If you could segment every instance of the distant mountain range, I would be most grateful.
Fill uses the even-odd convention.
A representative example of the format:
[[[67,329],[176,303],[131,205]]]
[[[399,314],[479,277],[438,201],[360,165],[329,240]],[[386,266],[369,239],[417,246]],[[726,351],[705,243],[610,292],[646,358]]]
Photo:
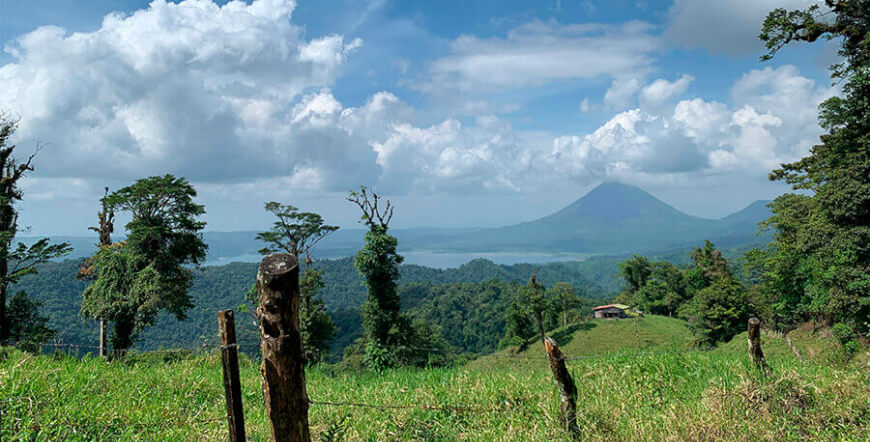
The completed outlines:
[[[766,201],[756,201],[738,212],[717,220],[694,217],[678,210],[637,187],[616,183],[603,183],[558,212],[535,220],[498,228],[441,229],[437,228],[396,229],[391,232],[399,238],[400,250],[459,253],[534,253],[592,255],[607,255],[637,253],[653,254],[690,248],[708,239],[720,246],[727,247],[766,243],[770,238],[766,235],[757,235],[759,222],[771,216]],[[258,260],[256,251],[264,246],[255,237],[255,231],[205,232],[204,238],[209,247],[209,263]],[[317,255],[322,258],[335,258],[354,254],[362,245],[365,231],[361,229],[340,229],[317,245]],[[58,236],[52,240],[69,242],[74,248],[73,258],[88,256],[95,247],[96,237]],[[25,243],[36,238],[23,238]]]
[[[619,183],[604,183],[595,188],[581,198],[554,214],[535,220],[505,227],[486,229],[454,236],[449,240],[441,243],[439,248],[446,251],[532,251],[557,253],[604,254],[640,253],[654,253],[691,247],[708,239],[721,246],[730,247],[753,243],[766,242],[765,238],[757,236],[759,222],[769,217],[768,201],[756,201],[740,211],[717,220],[700,218],[686,214],[663,202],[639,188]]]

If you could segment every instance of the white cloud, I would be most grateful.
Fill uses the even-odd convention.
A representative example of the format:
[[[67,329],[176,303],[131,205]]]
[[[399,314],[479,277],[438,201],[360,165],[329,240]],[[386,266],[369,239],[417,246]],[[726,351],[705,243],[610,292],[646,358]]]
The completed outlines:
[[[805,9],[813,3],[824,7],[823,2],[816,0],[740,0],[718,1],[675,0],[668,12],[667,24],[663,37],[667,40],[688,49],[704,48],[714,53],[722,53],[734,56],[741,56],[750,54],[761,55],[764,51],[763,43],[758,38],[764,20],[768,13],[776,8],[795,9]]]
[[[372,146],[378,156],[378,162],[385,172],[380,184],[391,190],[428,192],[447,189],[508,190],[521,191],[522,171],[529,168],[534,157],[532,149],[522,143],[509,124],[495,117],[478,117],[476,124],[465,128],[459,121],[452,119],[427,127],[418,127],[408,124],[396,124],[383,142],[373,142]]]
[[[657,79],[643,88],[640,93],[640,98],[641,106],[656,108],[661,107],[664,103],[673,98],[683,94],[687,90],[690,83],[694,81],[694,77],[690,75],[682,75],[678,80],[671,82],[664,79]]]
[[[108,15],[98,31],[70,34],[56,27],[44,27],[20,37],[13,47],[15,61],[0,67],[0,94],[8,108],[22,117],[18,134],[22,140],[42,139],[52,143],[39,158],[38,176],[59,183],[87,179],[86,187],[100,189],[93,181],[127,182],[149,174],[175,172],[201,184],[231,183],[240,193],[257,186],[305,191],[342,191],[360,184],[375,185],[391,193],[474,192],[529,192],[604,178],[657,179],[720,173],[763,174],[780,162],[800,158],[817,139],[816,105],[833,91],[817,86],[791,66],[750,71],[734,83],[729,104],[694,98],[671,103],[687,92],[692,76],[644,82],[658,44],[647,24],[631,23],[618,27],[534,22],[512,30],[506,38],[463,37],[453,42],[451,55],[432,63],[433,79],[461,89],[492,86],[497,89],[522,88],[566,79],[603,77],[614,82],[603,102],[621,111],[593,132],[560,136],[519,131],[493,114],[515,109],[512,104],[495,105],[475,98],[467,102],[469,113],[488,113],[471,122],[453,117],[421,120],[416,110],[388,91],[375,93],[360,107],[346,107],[329,90],[347,57],[361,42],[334,35],[307,40],[291,21],[293,1],[230,2],[220,7],[208,0],[187,0],[177,4],[157,0],[147,9],[128,15]],[[56,194],[34,185],[35,193],[50,199]],[[579,105],[584,112],[593,107],[586,99]]]
[[[348,161],[359,161],[372,172],[372,155],[365,139],[355,138],[336,123],[342,106],[327,93],[306,96],[307,91],[331,85],[348,54],[362,43],[358,38],[347,44],[339,34],[304,40],[302,30],[290,22],[296,2],[289,0],[232,1],[221,7],[209,0],[187,0],[177,3],[155,0],[147,8],[127,15],[117,13],[106,16],[99,30],[71,34],[58,27],[46,26],[19,37],[8,49],[15,61],[0,67],[0,96],[4,97],[3,107],[22,118],[17,135],[22,140],[42,139],[51,143],[40,159],[40,176],[132,179],[148,174],[172,172],[200,181],[232,181],[264,176],[292,176],[317,170],[323,186],[344,185],[344,178],[360,175],[335,169]],[[329,155],[347,160],[331,161]]]
[[[672,179],[676,175],[706,175],[727,173],[733,176],[763,176],[781,163],[794,161],[806,155],[822,131],[816,122],[816,109],[819,103],[833,94],[833,90],[816,86],[813,81],[803,76],[791,65],[776,69],[753,70],[741,77],[732,88],[733,105],[700,99],[682,100],[671,108],[639,108],[621,112],[593,132],[583,136],[563,136],[555,139],[545,163],[561,176],[584,182],[605,178],[615,178],[629,180]],[[665,92],[649,95],[646,99],[671,96],[673,91],[684,89],[680,82],[688,83],[688,76],[679,81],[655,86]],[[649,91],[645,87],[642,96]]]
[[[450,43],[450,54],[433,62],[429,69],[429,78],[415,85],[421,89],[434,92],[445,88],[479,92],[538,86],[555,81],[631,75],[648,71],[653,61],[651,54],[659,48],[658,38],[652,33],[652,26],[642,22],[628,22],[618,26],[595,24],[561,24],[555,21],[545,22],[535,21],[511,29],[504,38],[482,38],[466,35],[460,37]]]
[[[605,105],[612,109],[621,110],[635,105],[635,97],[643,82],[643,78],[635,77],[625,77],[621,76],[614,79],[611,85],[606,92],[604,98]]]

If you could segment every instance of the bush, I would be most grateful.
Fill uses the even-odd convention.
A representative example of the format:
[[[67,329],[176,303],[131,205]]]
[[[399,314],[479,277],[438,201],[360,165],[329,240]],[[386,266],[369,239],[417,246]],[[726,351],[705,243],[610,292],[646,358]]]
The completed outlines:
[[[853,333],[850,327],[843,323],[837,323],[832,327],[832,331],[834,335],[842,345],[847,342],[852,341],[853,337]]]
[[[849,355],[853,355],[858,352],[859,348],[858,342],[854,340],[854,334],[851,328],[847,325],[843,323],[837,323],[832,328],[833,335],[835,336],[842,346],[845,352]]]

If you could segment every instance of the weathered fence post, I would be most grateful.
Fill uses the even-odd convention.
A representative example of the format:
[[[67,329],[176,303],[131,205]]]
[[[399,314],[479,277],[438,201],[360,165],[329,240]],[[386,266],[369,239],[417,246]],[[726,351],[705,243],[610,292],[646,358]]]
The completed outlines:
[[[749,319],[748,324],[748,338],[749,354],[751,359],[756,366],[766,372],[770,370],[770,369],[765,360],[761,345],[760,320],[754,317]]]
[[[257,315],[260,323],[263,387],[266,409],[270,422],[273,441],[307,442],[311,440],[308,419],[308,403],[304,366],[304,360],[299,320],[299,270],[297,258],[291,254],[278,253],[267,256],[261,261],[257,276],[258,302]]]
[[[554,339],[550,337],[546,337],[544,341],[547,358],[555,379],[560,389],[561,403],[560,409],[562,421],[565,426],[575,437],[579,437],[579,430],[576,420],[576,402],[577,390],[572,378],[566,367],[565,359]]]
[[[230,310],[224,310],[217,313],[220,331],[223,374],[230,442],[244,442],[246,439],[244,425],[244,419],[238,360],[238,349],[234,321],[234,312]]]

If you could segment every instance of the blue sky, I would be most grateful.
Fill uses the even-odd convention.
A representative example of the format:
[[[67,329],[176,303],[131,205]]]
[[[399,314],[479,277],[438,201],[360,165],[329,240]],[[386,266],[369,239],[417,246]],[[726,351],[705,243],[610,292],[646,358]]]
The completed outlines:
[[[198,187],[211,230],[259,229],[268,222],[261,203],[274,199],[323,213],[328,221],[353,227],[358,215],[343,197],[347,190],[362,183],[379,190],[397,203],[396,226],[501,226],[543,216],[571,202],[603,180],[636,184],[689,214],[718,218],[760,199],[769,199],[789,189],[765,178],[771,167],[803,157],[821,132],[815,118],[817,103],[834,94],[825,66],[836,61],[834,42],[788,48],[770,62],[759,63],[763,48],[756,37],[766,12],[776,7],[805,8],[813,0],[653,1],[450,1],[260,0],[252,2],[60,0],[0,1],[0,108],[20,119],[17,143],[25,151],[38,141],[48,143],[26,185],[22,219],[37,234],[85,234],[104,186],[118,188],[146,175],[173,173],[188,177]]]

